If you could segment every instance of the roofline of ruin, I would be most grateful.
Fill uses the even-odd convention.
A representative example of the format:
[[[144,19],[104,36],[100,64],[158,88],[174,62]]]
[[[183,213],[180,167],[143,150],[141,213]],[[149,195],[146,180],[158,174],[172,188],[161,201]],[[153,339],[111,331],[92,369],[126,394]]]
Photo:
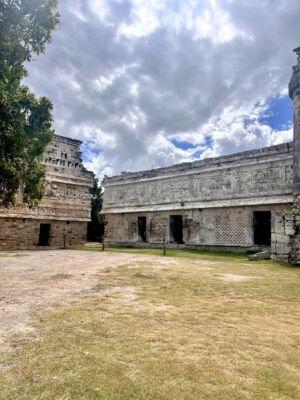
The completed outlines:
[[[165,173],[173,173],[209,166],[230,163],[247,159],[258,158],[262,158],[269,155],[292,153],[293,146],[293,142],[289,142],[276,145],[235,153],[227,155],[188,162],[176,164],[166,167],[155,168],[148,170],[132,172],[123,172],[119,175],[109,177],[105,176],[101,184],[105,187],[106,184],[134,179],[155,177]]]
[[[60,135],[55,134],[55,139],[56,139],[69,142],[76,144],[74,143],[81,145],[83,142],[81,140],[75,139],[68,137]]]

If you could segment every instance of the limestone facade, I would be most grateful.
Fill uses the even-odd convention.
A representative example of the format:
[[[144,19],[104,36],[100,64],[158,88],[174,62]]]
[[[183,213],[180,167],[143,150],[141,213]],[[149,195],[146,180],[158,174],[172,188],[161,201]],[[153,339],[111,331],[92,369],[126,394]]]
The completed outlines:
[[[80,148],[81,142],[77,140],[55,135],[54,139],[47,147],[43,163],[46,168],[46,179],[47,189],[40,206],[30,209],[22,203],[17,203],[14,208],[6,209],[0,208],[0,249],[27,249],[39,247],[59,248],[68,246],[81,244],[86,241],[87,223],[90,219],[91,201],[89,189],[93,186],[94,174],[86,170],[82,163]]]
[[[281,213],[293,204],[293,176],[292,172],[293,156],[293,143],[279,145],[233,155],[181,164],[170,167],[135,173],[124,173],[120,176],[104,179],[102,183],[105,188],[103,212],[105,216],[106,228],[105,228],[107,244],[149,246],[162,245],[164,240],[171,247],[213,248],[221,249],[244,250],[266,245],[256,240],[254,226],[256,213],[270,213],[270,220],[275,213]],[[170,218],[176,215],[182,217],[182,243],[172,240],[172,230]],[[139,236],[138,217],[145,217],[145,241]]]
[[[297,198],[300,199],[300,48],[295,50],[298,55],[298,63],[294,70],[290,86],[290,94],[294,101],[294,138],[293,142],[221,157],[180,164],[169,167],[131,173],[125,172],[118,176],[104,178],[102,184],[105,188],[103,207],[105,218],[105,237],[108,245],[124,245],[148,247],[159,247],[165,242],[168,247],[228,249],[242,251],[267,247],[271,249],[273,258],[299,263],[300,259],[300,205],[296,211]]]

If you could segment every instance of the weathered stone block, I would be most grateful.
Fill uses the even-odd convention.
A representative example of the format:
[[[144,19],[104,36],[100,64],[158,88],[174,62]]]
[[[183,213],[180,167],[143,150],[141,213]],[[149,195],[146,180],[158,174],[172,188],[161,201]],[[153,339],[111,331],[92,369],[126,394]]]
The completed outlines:
[[[272,237],[272,243],[278,243],[285,244],[289,244],[291,240],[290,236],[288,236],[284,234],[280,233],[282,234],[273,234]]]
[[[282,255],[286,255],[290,253],[291,249],[291,245],[288,244],[276,243],[273,248],[274,252],[274,253]]]

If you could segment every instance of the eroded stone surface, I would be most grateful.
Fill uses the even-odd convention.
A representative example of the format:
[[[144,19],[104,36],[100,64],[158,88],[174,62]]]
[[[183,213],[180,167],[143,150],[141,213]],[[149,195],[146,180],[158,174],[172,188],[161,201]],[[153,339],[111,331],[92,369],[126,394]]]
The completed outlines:
[[[30,209],[19,202],[14,208],[6,209],[0,207],[0,249],[19,249],[34,248],[39,244],[41,224],[50,224],[49,241],[45,244],[50,247],[61,247],[80,244],[84,243],[86,239],[87,223],[90,219],[91,200],[89,190],[93,183],[94,174],[86,170],[82,163],[80,148],[80,141],[56,135],[54,139],[47,147],[44,163],[46,171],[47,190],[42,202],[37,208]]]
[[[290,240],[278,236],[283,228],[280,218],[293,201],[292,186],[292,160],[293,156],[292,143],[267,148],[214,159],[203,160],[160,169],[136,173],[127,173],[117,177],[105,178],[102,183],[105,187],[103,211],[106,219],[106,240],[109,245],[137,245],[145,247],[153,245],[162,245],[164,241],[174,247],[204,247],[220,249],[228,247],[242,251],[257,245],[254,233],[254,212],[267,211],[274,215],[272,222],[273,247],[277,254],[287,249],[280,249],[283,243]],[[182,240],[181,245],[172,238],[170,218],[175,215],[182,216]],[[138,219],[143,216],[146,220],[145,234],[146,242],[141,241]],[[283,230],[283,236],[287,237]]]

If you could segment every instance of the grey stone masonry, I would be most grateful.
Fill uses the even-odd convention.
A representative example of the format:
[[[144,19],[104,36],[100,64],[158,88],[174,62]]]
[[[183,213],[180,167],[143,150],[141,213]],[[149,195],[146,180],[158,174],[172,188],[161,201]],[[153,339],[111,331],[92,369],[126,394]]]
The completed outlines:
[[[293,190],[295,195],[300,194],[300,47],[299,47],[293,51],[297,54],[297,65],[293,67],[293,73],[289,85],[289,94],[293,102],[294,124],[294,135],[293,139],[294,147],[294,158],[293,163],[294,167],[293,176]]]
[[[212,208],[185,210],[160,211],[129,213],[109,213],[105,214],[105,221],[106,225],[105,234],[106,241],[108,245],[121,245],[149,247],[161,246],[165,238],[166,243],[172,247],[226,249],[244,251],[256,247],[254,238],[253,225],[253,213],[269,211],[274,216],[277,214],[281,215],[284,211],[287,205],[261,205],[259,206],[253,206]],[[181,215],[183,223],[182,230],[183,240],[181,244],[176,244],[172,241],[170,229],[170,215]],[[139,237],[137,220],[141,216],[146,217],[146,242],[142,242]],[[281,237],[272,234],[274,243],[273,244],[274,249],[281,245]]]
[[[54,139],[48,146],[46,150],[44,162],[46,169],[46,181],[47,187],[45,195],[40,205],[36,208],[30,209],[20,202],[13,208],[8,209],[0,208],[0,218],[3,217],[41,219],[48,219],[76,221],[84,221],[86,222],[90,220],[90,195],[89,190],[93,183],[94,174],[86,170],[82,164],[80,148],[81,142],[77,140],[56,135]]]
[[[198,208],[226,207],[268,204],[281,204],[293,202],[292,172],[293,158],[293,143],[287,143],[237,154],[176,165],[169,167],[134,173],[126,173],[111,178],[105,177],[101,183],[105,188],[104,196],[103,213],[137,212],[175,210],[184,210]]]
[[[280,218],[293,203],[293,143],[287,143],[232,155],[175,165],[169,167],[133,173],[125,173],[111,178],[105,177],[102,183],[105,188],[103,210],[106,222],[105,237],[108,245],[124,245],[148,247],[161,246],[165,239],[167,246],[176,247],[224,249],[243,251],[257,247],[254,230],[255,213],[269,213],[271,221],[270,234],[270,244],[277,259],[289,259],[290,240],[285,234],[283,224]],[[175,214],[182,219],[182,243],[175,243],[172,237],[170,221]],[[145,219],[145,241],[141,242],[138,224],[139,216]]]
[[[54,139],[47,147],[43,163],[46,169],[46,193],[40,205],[31,209],[19,201],[16,206],[8,209],[0,208],[0,249],[33,248],[38,245],[41,225],[50,225],[47,241],[49,247],[62,247],[68,245],[82,244],[86,240],[87,228],[87,223],[90,219],[91,211],[91,196],[89,190],[93,186],[94,174],[86,170],[82,163],[80,147],[82,141],[56,135]]]

